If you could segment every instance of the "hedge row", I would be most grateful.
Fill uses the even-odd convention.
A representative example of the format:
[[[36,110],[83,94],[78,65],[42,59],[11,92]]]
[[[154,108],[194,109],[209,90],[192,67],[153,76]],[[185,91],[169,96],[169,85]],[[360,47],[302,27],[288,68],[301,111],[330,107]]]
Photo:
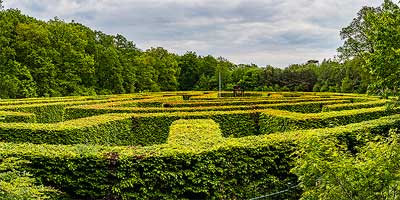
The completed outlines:
[[[293,130],[306,129],[318,128],[327,127],[331,127],[348,124],[374,119],[388,115],[400,113],[400,108],[396,108],[389,110],[386,109],[386,107],[375,107],[373,108],[368,108],[353,110],[334,111],[330,112],[314,113],[305,114],[282,111],[277,110],[273,110],[261,113],[259,121],[260,131],[263,134],[267,134],[277,132],[281,132]]]
[[[296,100],[296,101],[284,99],[250,99],[244,100],[242,99],[238,100],[234,99],[235,100],[217,100],[197,101],[199,100],[193,101],[161,101],[163,100],[156,101],[156,100],[145,102],[132,101],[124,102],[120,102],[107,105],[108,108],[109,106],[116,107],[144,107],[139,104],[143,103],[141,104],[150,103],[158,103],[153,107],[193,107],[216,106],[242,105],[261,104],[272,104],[276,103],[297,102],[308,101],[308,98],[307,100],[301,99]],[[150,107],[151,106],[147,106],[145,107]]]
[[[134,140],[132,132],[132,123],[131,116],[122,114],[108,114],[104,115],[96,116],[64,122],[49,124],[27,123],[0,123],[0,140],[3,141],[18,143],[27,142],[38,144],[46,143],[49,144],[93,144],[116,145],[130,145]]]
[[[0,106],[0,111],[9,111],[31,113],[35,114],[37,123],[53,123],[60,122],[64,121],[65,108],[69,106],[80,105],[86,105],[102,103],[111,102],[109,101],[115,102],[136,99],[135,97],[131,97],[121,98],[123,97],[94,100],[82,101],[73,101],[48,103],[28,104],[20,105],[16,105]]]
[[[19,100],[12,100],[0,102],[0,106],[20,105],[32,104],[49,103],[65,102],[76,101],[80,101],[87,100],[87,97],[77,97],[75,98],[56,99],[51,98],[41,99],[35,99],[31,100],[27,99]]]
[[[318,98],[303,98],[281,99],[259,99],[255,100],[239,101],[233,100],[235,101],[216,101],[210,102],[200,101],[178,102],[159,102],[164,104],[164,107],[199,107],[220,106],[231,106],[236,105],[234,106],[245,105],[257,105],[266,104],[287,103],[307,102],[310,101],[327,101],[332,100],[330,101],[339,100],[347,100],[351,102],[356,101],[363,101],[366,99],[362,98],[361,99],[350,97],[348,98],[328,98],[324,99]],[[130,107],[131,105],[127,104],[129,105],[124,105]]]
[[[121,95],[108,95],[86,96],[81,96],[59,97],[34,98],[12,99],[0,99],[0,106],[11,105],[31,104],[50,103],[64,102],[75,101],[81,101],[102,100],[107,100],[128,99],[140,99],[148,96],[143,96],[139,94],[125,94]]]
[[[226,101],[221,99],[209,101],[191,101],[187,102],[177,101],[160,101],[150,100],[142,101],[127,101],[111,102],[96,104],[85,105],[81,106],[81,107],[98,109],[97,108],[122,107],[141,107],[137,105],[141,103],[145,104],[148,103],[148,105],[154,103],[154,107],[164,107],[169,108],[176,107],[180,108],[189,107],[200,107],[223,106],[227,106],[256,105],[267,104],[290,103],[307,102],[316,101],[314,102],[321,101],[333,101],[338,100],[347,101],[351,101],[350,102],[354,101],[354,98],[329,98],[325,99],[317,98],[299,98],[295,99],[250,99],[252,100],[246,99],[238,99]],[[365,98],[362,98],[358,101],[365,101]]]
[[[126,145],[149,145],[165,143],[168,137],[171,124],[175,121],[181,119],[212,119],[220,125],[221,132],[224,137],[239,137],[294,130],[337,126],[369,120],[400,112],[400,108],[386,111],[385,107],[378,107],[355,110],[349,110],[332,112],[304,114],[272,109],[244,111],[239,110],[235,111],[189,112],[163,113],[135,114],[105,114],[58,123],[52,124],[0,123],[0,139],[4,141],[15,142],[49,143],[52,144],[74,144],[78,143],[93,144]]]
[[[245,92],[242,94],[238,96],[243,97],[260,97],[264,95],[261,93],[253,93]],[[220,96],[223,97],[237,97],[233,92],[225,93],[227,92],[224,92],[220,93]]]
[[[357,97],[365,97],[365,95],[350,94],[338,93],[324,93],[306,92],[249,92],[255,95],[255,97],[248,97],[249,98],[257,98],[257,96],[274,97],[319,97],[323,98],[330,97],[350,97],[348,96]],[[221,99],[221,98],[218,98],[218,92],[213,91],[215,92],[204,92],[204,94],[193,98],[191,99],[218,99],[216,98]],[[227,94],[229,96],[233,96],[233,92],[229,91],[231,92],[224,91],[223,94]],[[222,97],[222,98],[231,99],[230,97]],[[250,93],[245,91],[245,95],[247,93]],[[242,98],[246,98],[246,97],[242,97]]]
[[[368,108],[382,106],[388,103],[388,100],[384,100],[376,100],[372,101],[362,102],[347,104],[343,104],[327,105],[323,106],[322,111],[325,112],[334,111],[347,110],[364,108]]]
[[[377,134],[384,134],[390,128],[398,127],[400,123],[400,114],[341,127],[289,132],[282,134],[276,134],[238,138],[219,138],[217,142],[213,141],[215,136],[199,133],[205,142],[189,143],[190,148],[180,148],[184,143],[176,143],[157,145],[146,147],[135,146],[119,147],[113,147],[82,145],[65,146],[59,145],[45,145],[0,143],[0,153],[2,157],[15,156],[23,158],[32,162],[24,168],[42,180],[44,184],[53,186],[69,194],[69,198],[74,199],[190,199],[198,198],[203,199],[246,199],[286,189],[288,182],[295,183],[297,178],[288,172],[293,166],[293,157],[289,156],[296,150],[296,144],[309,137],[324,135],[345,138],[354,138],[355,133],[371,132]],[[284,199],[297,199],[300,192],[291,195],[278,197]],[[216,125],[207,121],[214,130]],[[193,129],[181,132],[193,132]],[[202,131],[198,128],[197,133]]]
[[[5,123],[18,122],[35,123],[36,121],[36,117],[34,114],[30,113],[14,112],[4,111],[0,111],[0,122]]]
[[[240,111],[224,112],[220,112],[185,113],[172,113],[138,114],[134,114],[132,119],[133,123],[133,134],[135,135],[133,144],[148,145],[165,143],[168,137],[171,124],[175,121],[181,119],[211,119],[219,124],[223,137],[240,137],[259,134],[259,128],[258,123],[259,113],[257,112]]]
[[[131,108],[113,107],[100,107],[96,105],[82,106],[76,106],[66,108],[66,113],[65,120],[75,119],[97,115],[109,113],[156,113],[189,112],[219,111],[249,110],[253,110],[268,109],[266,108],[285,110],[294,112],[307,113],[316,113],[321,111],[324,105],[338,104],[343,103],[348,101],[346,100],[336,100],[332,101],[324,101],[308,102],[288,103],[251,105],[241,106],[222,106],[200,107],[188,107],[184,108],[176,107],[167,108],[169,107],[159,108],[139,108],[135,107]]]

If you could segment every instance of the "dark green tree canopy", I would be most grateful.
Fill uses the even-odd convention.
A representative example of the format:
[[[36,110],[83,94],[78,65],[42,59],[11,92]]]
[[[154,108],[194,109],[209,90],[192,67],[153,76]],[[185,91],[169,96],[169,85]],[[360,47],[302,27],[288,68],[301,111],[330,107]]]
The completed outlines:
[[[183,55],[176,55],[160,47],[144,50],[138,49],[134,43],[120,34],[110,35],[94,30],[74,21],[68,22],[55,18],[46,22],[25,15],[15,9],[0,10],[0,26],[2,30],[0,34],[0,98],[16,98],[44,96],[88,95],[156,91],[197,90],[218,90],[219,74],[222,81],[222,90],[232,90],[234,85],[242,85],[249,91],[253,90],[264,91],[320,91],[343,92],[366,92],[370,79],[369,75],[360,67],[367,62],[357,62],[366,55],[361,52],[368,52],[373,47],[373,37],[366,37],[372,27],[368,22],[368,13],[382,13],[383,8],[364,8],[352,24],[348,27],[343,29],[342,36],[345,40],[343,55],[351,55],[347,62],[310,60],[302,64],[295,64],[283,69],[270,66],[260,67],[254,64],[235,64],[222,57],[202,56],[194,52],[189,51]]]

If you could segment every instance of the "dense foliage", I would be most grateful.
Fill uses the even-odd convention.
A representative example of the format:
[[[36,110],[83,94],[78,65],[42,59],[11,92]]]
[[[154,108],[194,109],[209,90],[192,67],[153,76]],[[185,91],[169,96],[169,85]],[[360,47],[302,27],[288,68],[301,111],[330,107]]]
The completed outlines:
[[[305,190],[301,199],[398,199],[400,176],[400,167],[398,163],[400,149],[398,131],[396,129],[391,131],[388,138],[366,134],[357,135],[356,139],[360,145],[358,148],[352,147],[356,152],[349,151],[349,145],[344,143],[337,138],[329,137],[311,137],[304,141],[299,151],[300,159],[297,160],[297,166],[293,171],[298,174]]]
[[[23,165],[29,164],[29,162],[17,158],[11,157],[0,157],[0,195],[1,199],[24,199],[28,200],[41,199],[52,199],[60,195],[60,193],[54,189],[38,184],[34,177],[23,169]]]
[[[133,42],[118,34],[114,36],[93,30],[81,24],[74,22],[67,23],[57,18],[44,22],[23,14],[17,9],[0,10],[0,86],[0,98],[15,98],[45,96],[90,95],[96,94],[127,93],[146,91],[205,90],[216,90],[218,86],[218,75],[221,71],[223,89],[230,90],[236,85],[242,85],[247,90],[280,91],[300,91],[365,92],[369,83],[369,76],[361,67],[362,60],[354,59],[341,63],[337,61],[327,60],[318,65],[313,61],[303,64],[292,65],[284,69],[276,68],[271,66],[261,67],[253,64],[249,65],[243,64],[236,65],[223,58],[216,58],[210,55],[201,57],[194,52],[188,52],[183,55],[177,55],[169,52],[161,47],[149,49],[145,51],[138,49]]]
[[[400,85],[400,82],[398,78],[400,74],[400,68],[398,67],[400,58],[399,50],[400,46],[399,40],[400,36],[400,32],[398,28],[400,23],[400,9],[398,5],[390,0],[385,0],[383,4],[379,7],[365,7],[360,10],[357,16],[348,27],[342,28],[341,35],[345,41],[344,45],[338,49],[341,57],[347,59],[358,57],[364,64],[362,65],[366,71],[370,73],[373,80],[370,85],[370,92],[377,93],[386,96],[393,94],[398,95],[398,89]]]

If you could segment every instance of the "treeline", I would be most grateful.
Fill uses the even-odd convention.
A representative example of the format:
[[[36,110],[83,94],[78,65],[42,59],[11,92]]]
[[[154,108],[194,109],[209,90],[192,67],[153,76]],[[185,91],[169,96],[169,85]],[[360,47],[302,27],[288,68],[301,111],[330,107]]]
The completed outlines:
[[[14,9],[0,10],[0,98],[20,98],[27,97],[133,93],[145,91],[210,90],[218,90],[218,77],[220,72],[222,79],[222,86],[224,90],[231,90],[234,85],[242,85],[247,90],[270,91],[313,91],[352,92],[365,93],[371,77],[361,67],[362,59],[354,58],[344,62],[326,60],[321,63],[312,62],[292,65],[284,69],[276,68],[271,66],[261,67],[256,65],[234,64],[223,58],[216,58],[212,56],[200,56],[193,52],[188,52],[183,55],[177,55],[159,47],[144,51],[137,48],[133,42],[120,35],[115,36],[92,30],[84,25],[75,22],[67,23],[56,18],[46,22],[24,15],[18,10]]]

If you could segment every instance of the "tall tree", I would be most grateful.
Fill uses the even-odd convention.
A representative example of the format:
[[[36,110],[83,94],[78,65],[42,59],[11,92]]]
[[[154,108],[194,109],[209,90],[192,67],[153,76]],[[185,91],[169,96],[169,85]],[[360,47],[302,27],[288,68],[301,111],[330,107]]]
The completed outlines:
[[[366,33],[367,36],[373,43],[372,47],[373,51],[365,52],[364,55],[366,62],[365,66],[373,76],[375,79],[370,88],[375,92],[386,94],[389,93],[393,93],[397,94],[400,86],[400,81],[398,77],[400,76],[400,31],[398,27],[400,27],[400,8],[394,3],[389,0],[386,0],[381,7],[381,12],[378,13],[374,12],[369,12],[365,19],[366,24],[368,24],[369,29]]]
[[[356,56],[362,57],[364,52],[374,52],[373,47],[374,41],[369,38],[367,34],[370,28],[369,24],[366,22],[366,18],[369,13],[377,13],[381,12],[380,7],[376,8],[372,7],[364,7],[357,13],[357,17],[353,19],[349,26],[345,27],[341,30],[340,35],[344,43],[342,47],[338,48],[339,55],[343,60],[347,59],[352,58]]]
[[[158,84],[157,85],[158,79],[158,74],[154,66],[156,65],[157,60],[153,57],[147,53],[145,53],[138,57],[137,58],[137,71],[136,75],[137,79],[136,86],[136,90],[140,92],[145,91],[160,91],[160,88]]]
[[[179,65],[178,67],[178,62],[175,55],[171,54],[166,50],[160,47],[156,48],[152,48],[145,52],[155,60],[152,64],[155,71],[157,77],[156,81],[158,86],[160,90],[165,91],[174,91],[178,89],[178,79],[180,72]]]
[[[182,90],[193,90],[196,84],[200,78],[200,61],[198,58],[197,54],[194,52],[186,52],[180,59],[179,63],[179,67],[181,71],[179,78],[180,88]]]

